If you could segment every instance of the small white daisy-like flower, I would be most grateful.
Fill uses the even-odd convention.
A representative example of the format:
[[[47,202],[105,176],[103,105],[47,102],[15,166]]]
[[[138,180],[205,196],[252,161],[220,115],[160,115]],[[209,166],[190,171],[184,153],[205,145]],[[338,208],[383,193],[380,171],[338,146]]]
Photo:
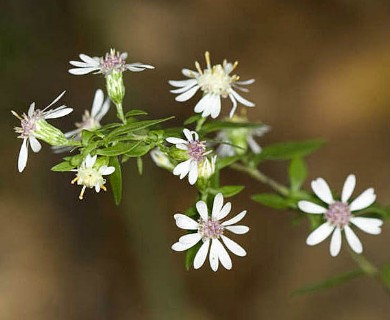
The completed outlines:
[[[121,53],[114,50],[116,49],[112,49],[103,57],[91,57],[84,54],[80,54],[79,56],[82,61],[70,61],[70,64],[76,67],[76,68],[69,69],[69,73],[76,75],[82,75],[87,74],[92,72],[96,74],[101,73],[107,76],[115,71],[123,72],[127,70],[134,72],[138,72],[142,71],[146,69],[154,69],[153,66],[141,63],[136,63],[126,64],[127,52]]]
[[[228,253],[223,244],[234,254],[238,256],[245,256],[246,252],[242,247],[225,235],[227,230],[235,234],[246,234],[249,230],[248,226],[234,225],[242,220],[246,214],[246,210],[241,212],[229,220],[221,222],[231,211],[231,204],[229,201],[223,206],[223,195],[220,193],[215,196],[212,210],[210,217],[206,203],[202,201],[198,201],[195,205],[200,216],[200,220],[196,221],[186,215],[180,214],[175,214],[176,225],[183,230],[197,231],[180,237],[178,242],[172,245],[172,249],[176,251],[184,251],[196,245],[200,241],[204,242],[194,257],[193,267],[198,270],[204,263],[209,252],[209,259],[210,265],[213,271],[217,271],[220,261],[222,266],[229,270],[232,268],[232,262]]]
[[[95,192],[99,192],[101,188],[105,191],[107,190],[105,186],[106,181],[103,177],[103,175],[108,175],[112,174],[116,169],[112,166],[108,166],[104,165],[100,166],[95,165],[97,159],[97,155],[93,156],[93,157],[89,154],[88,154],[78,169],[71,171],[77,172],[76,177],[70,182],[73,184],[77,182],[77,185],[81,185],[83,186],[78,199],[82,200],[86,188],[95,188]]]
[[[302,200],[298,202],[299,209],[306,213],[317,214],[323,214],[326,222],[313,231],[307,238],[306,243],[311,246],[318,244],[324,240],[333,233],[330,245],[330,255],[337,256],[341,250],[342,238],[342,232],[343,230],[347,241],[353,251],[360,254],[363,250],[362,244],[350,226],[352,224],[367,233],[376,235],[381,233],[382,220],[375,218],[361,217],[355,216],[352,212],[364,209],[370,206],[375,202],[376,196],[373,188],[367,189],[350,203],[348,202],[355,188],[356,183],[356,179],[355,175],[349,175],[344,184],[342,192],[341,201],[335,200],[327,183],[324,179],[319,178],[311,182],[312,188],[317,197],[327,204],[327,208],[311,202]]]
[[[209,52],[205,52],[205,56],[207,68],[202,70],[199,63],[195,61],[196,71],[186,69],[182,69],[182,74],[191,79],[179,81],[169,81],[170,84],[178,89],[171,90],[171,92],[178,95],[174,100],[181,102],[186,101],[193,97],[199,89],[203,92],[203,96],[193,109],[197,113],[202,113],[202,117],[210,116],[215,119],[220,114],[221,108],[221,98],[225,98],[229,97],[233,105],[233,107],[230,113],[230,118],[234,115],[238,102],[248,107],[254,107],[255,104],[245,99],[234,90],[237,89],[248,93],[248,89],[241,86],[252,84],[256,80],[252,79],[244,81],[239,81],[239,76],[230,74],[238,65],[237,61],[233,64],[224,60],[222,64],[212,66]]]
[[[188,175],[188,180],[191,185],[195,184],[198,178],[198,165],[203,162],[207,154],[208,154],[212,151],[206,151],[206,145],[205,141],[199,141],[199,136],[197,132],[184,129],[183,132],[187,140],[182,139],[174,137],[170,137],[166,139],[169,143],[175,144],[177,149],[183,150],[187,151],[188,159],[180,163],[174,168],[173,173],[175,175],[179,175],[181,180]]]
[[[63,105],[57,108],[50,110],[47,109],[54,104],[64,95],[65,91],[64,91],[45,108],[43,110],[35,109],[35,102],[32,102],[26,115],[24,112],[21,116],[14,111],[11,111],[13,115],[17,117],[21,122],[21,127],[15,127],[15,132],[19,134],[18,138],[24,139],[19,153],[18,162],[18,169],[20,173],[26,168],[28,157],[28,146],[30,145],[32,150],[36,153],[40,151],[42,147],[38,139],[42,140],[53,145],[67,144],[67,141],[63,133],[58,129],[48,124],[45,120],[62,117],[67,115],[74,110]]]
[[[212,159],[210,161],[209,158],[205,157],[204,161],[199,164],[198,167],[198,176],[202,178],[207,180],[208,179],[213,175],[215,171],[215,168],[217,157],[216,155],[210,158]]]

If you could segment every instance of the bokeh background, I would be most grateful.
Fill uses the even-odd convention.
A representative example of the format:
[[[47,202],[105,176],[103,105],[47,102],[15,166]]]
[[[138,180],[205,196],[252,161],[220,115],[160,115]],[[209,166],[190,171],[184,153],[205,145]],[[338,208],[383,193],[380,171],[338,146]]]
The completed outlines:
[[[356,319],[384,320],[390,317],[390,301],[378,284],[366,278],[357,279],[341,287],[312,295],[291,298],[289,294],[296,288],[356,268],[345,248],[339,257],[331,258],[328,252],[328,242],[311,248],[305,245],[309,225],[292,226],[290,213],[267,209],[248,200],[250,195],[269,189],[235,172],[226,172],[223,177],[226,183],[248,185],[243,193],[232,199],[235,213],[246,208],[249,212],[245,221],[251,228],[251,232],[237,239],[249,252],[246,258],[233,257],[233,271],[220,270],[215,274],[206,267],[198,271],[186,272],[183,265],[184,255],[172,252],[170,246],[180,234],[173,221],[173,213],[183,211],[193,203],[195,194],[188,184],[157,168],[147,158],[144,175],[139,177],[134,162],[125,165],[124,201],[120,207],[115,207],[110,193],[98,194],[88,192],[84,201],[78,201],[79,188],[69,184],[73,174],[58,174],[47,170],[60,159],[47,147],[38,154],[31,154],[27,169],[21,175],[17,172],[16,161],[21,141],[17,139],[11,128],[18,123],[9,110],[25,111],[33,100],[43,107],[63,90],[68,90],[63,102],[76,109],[70,117],[54,123],[68,131],[85,110],[90,108],[95,88],[104,88],[103,77],[93,75],[78,77],[67,74],[69,60],[77,59],[78,53],[101,55],[112,47],[129,52],[129,62],[141,61],[157,66],[154,71],[124,74],[127,87],[126,106],[148,110],[151,117],[176,116],[176,125],[191,115],[195,99],[183,104],[175,102],[167,81],[181,78],[180,68],[193,66],[194,59],[203,61],[203,52],[210,49],[213,61],[218,62],[225,58],[240,61],[238,72],[243,79],[253,77],[257,80],[246,97],[258,105],[247,113],[252,120],[260,120],[272,126],[272,132],[260,140],[263,145],[273,142],[324,137],[330,143],[309,159],[310,179],[323,175],[338,191],[349,172],[358,175],[358,191],[374,185],[380,202],[390,203],[389,167],[390,73],[390,2],[355,0],[314,1],[198,0],[191,1],[135,0],[110,1],[92,0],[54,1],[2,0],[0,4],[1,142],[0,193],[0,319],[68,320],[177,319]],[[381,236],[360,235],[368,258],[380,265],[389,259],[390,228],[386,225]],[[266,165],[263,169],[282,182],[286,182],[284,163]],[[225,110],[229,110],[230,103],[225,100]],[[105,121],[113,120],[114,111]]]

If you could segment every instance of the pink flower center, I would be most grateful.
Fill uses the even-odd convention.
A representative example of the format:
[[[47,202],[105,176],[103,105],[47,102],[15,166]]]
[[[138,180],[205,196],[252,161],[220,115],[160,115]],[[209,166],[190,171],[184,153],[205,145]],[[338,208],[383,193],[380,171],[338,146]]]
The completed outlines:
[[[220,237],[223,234],[224,228],[220,223],[221,222],[217,221],[209,220],[205,221],[201,219],[200,218],[198,232],[199,232],[204,240],[211,239],[216,239]]]
[[[114,70],[122,72],[126,70],[125,64],[126,64],[125,60],[119,52],[111,51],[112,52],[106,54],[105,59],[101,58],[100,62],[100,66],[102,73],[107,75],[114,71]]]
[[[204,157],[206,152],[206,147],[205,142],[201,142],[197,140],[196,140],[188,143],[188,155],[192,158],[198,162],[203,160]]]
[[[25,114],[22,115],[21,123],[21,127],[17,127],[16,126],[15,131],[21,135],[19,137],[24,139],[29,137],[34,131],[36,128],[36,123],[40,118],[41,120],[43,112],[41,110],[37,109],[38,110],[35,110],[31,116],[29,116]]]
[[[329,208],[325,214],[325,216],[328,222],[334,226],[343,227],[349,224],[349,221],[352,215],[349,207],[348,204],[341,202],[333,202],[329,207]]]

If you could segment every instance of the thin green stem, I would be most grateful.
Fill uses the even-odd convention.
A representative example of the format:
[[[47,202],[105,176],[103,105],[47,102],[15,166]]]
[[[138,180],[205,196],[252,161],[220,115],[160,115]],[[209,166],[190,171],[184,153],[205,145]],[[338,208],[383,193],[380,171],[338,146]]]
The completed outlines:
[[[253,178],[258,181],[269,186],[273,189],[280,194],[284,196],[288,196],[290,192],[288,188],[271,178],[267,176],[256,168],[251,168],[241,164],[235,163],[230,166],[234,170],[246,173]]]
[[[126,124],[127,122],[123,112],[123,108],[121,103],[117,103],[116,105],[117,113],[118,118],[124,123],[122,124]]]
[[[201,118],[197,121],[197,123],[195,131],[200,131],[207,118],[205,117],[203,117]]]

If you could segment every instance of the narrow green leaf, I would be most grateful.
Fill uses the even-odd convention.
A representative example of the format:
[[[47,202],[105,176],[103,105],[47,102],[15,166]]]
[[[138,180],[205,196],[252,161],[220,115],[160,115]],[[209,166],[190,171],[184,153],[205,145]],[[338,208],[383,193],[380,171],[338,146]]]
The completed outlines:
[[[51,168],[52,171],[61,172],[69,171],[75,168],[70,162],[66,161],[65,161],[56,165]]]
[[[193,123],[197,121],[201,118],[201,115],[199,114],[195,114],[197,115],[194,115],[185,120],[184,124],[185,126]]]
[[[122,143],[120,142],[113,146],[102,149],[97,150],[96,152],[98,155],[109,156],[116,156],[124,154],[126,154],[136,147],[140,144],[140,142]]]
[[[223,129],[229,129],[248,128],[259,128],[265,125],[261,123],[251,123],[241,122],[221,121],[215,121],[208,123],[204,124],[201,130],[202,133],[204,134],[216,131]]]
[[[265,193],[261,193],[263,194],[257,194],[252,196],[251,199],[264,205],[275,209],[286,209],[290,207],[290,203],[289,199],[285,199],[285,198],[277,194]]]
[[[83,146],[87,146],[91,140],[94,136],[94,132],[92,132],[88,130],[84,129],[85,130],[82,130],[81,136],[82,144]]]
[[[115,171],[110,175],[109,174],[109,179],[114,198],[116,205],[119,205],[121,201],[122,195],[122,180],[121,167],[119,161],[117,157],[111,157],[110,160],[109,165],[114,167]]]
[[[291,293],[291,296],[295,296],[300,295],[317,292],[326,289],[334,287],[345,283],[360,276],[364,275],[363,271],[359,269],[359,270],[350,271],[317,283],[312,284],[296,290]]]
[[[217,158],[216,165],[217,169],[222,169],[228,166],[229,166],[237,161],[242,157],[240,156],[231,156],[229,157]]]
[[[217,193],[222,193],[224,197],[231,197],[241,192],[245,187],[240,185],[231,185],[227,186],[224,186],[217,189],[209,189],[209,192],[214,195],[219,194]]]
[[[185,262],[185,266],[187,271],[189,271],[189,270],[193,264],[194,259],[196,254],[200,248],[202,243],[200,240],[198,243],[186,251]]]
[[[289,175],[291,190],[294,191],[298,191],[301,187],[307,176],[307,169],[305,163],[303,159],[299,157],[296,157],[291,160],[289,168]]]
[[[137,168],[140,175],[142,175],[143,171],[143,161],[141,157],[137,157]]]
[[[134,109],[135,110],[131,110],[125,114],[125,118],[126,118],[142,115],[147,115],[148,113],[142,110]]]
[[[288,160],[297,157],[303,157],[315,151],[324,145],[325,141],[323,140],[307,140],[309,141],[297,142],[280,143],[269,145],[263,148],[262,152],[254,157],[254,162],[257,163],[267,160]]]
[[[139,157],[143,156],[150,151],[153,147],[152,145],[149,145],[142,142],[139,142],[136,147],[132,149],[128,152],[126,152],[126,156],[131,157]]]

